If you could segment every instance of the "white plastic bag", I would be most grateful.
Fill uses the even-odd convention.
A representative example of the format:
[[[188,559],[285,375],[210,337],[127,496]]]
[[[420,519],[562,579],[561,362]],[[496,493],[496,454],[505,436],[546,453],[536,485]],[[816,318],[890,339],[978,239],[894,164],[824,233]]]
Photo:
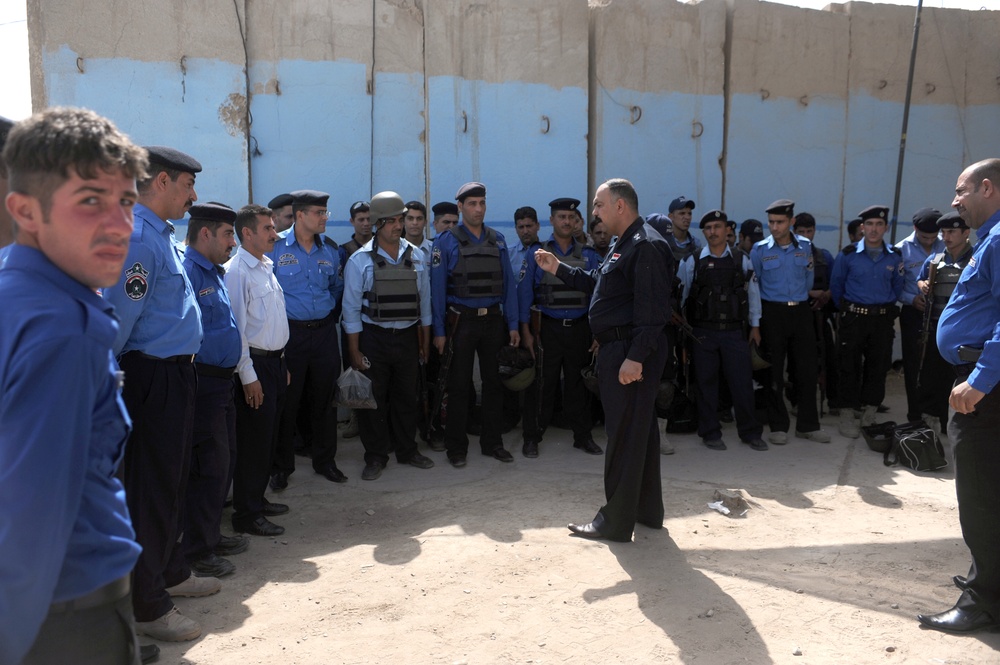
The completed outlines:
[[[350,367],[338,377],[334,401],[334,405],[355,409],[376,409],[377,405],[373,393],[371,380],[361,372]]]

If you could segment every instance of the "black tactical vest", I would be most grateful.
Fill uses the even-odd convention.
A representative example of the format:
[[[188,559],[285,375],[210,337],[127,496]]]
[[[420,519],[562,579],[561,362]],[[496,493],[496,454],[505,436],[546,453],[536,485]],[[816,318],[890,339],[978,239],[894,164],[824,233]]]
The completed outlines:
[[[456,226],[449,230],[459,243],[459,256],[455,266],[448,276],[447,285],[447,294],[460,298],[478,298],[501,297],[503,293],[503,273],[496,233],[490,228],[484,227],[485,237],[482,242],[473,243],[464,227]]]
[[[361,245],[357,242],[353,236],[352,236],[350,240],[343,244],[342,246],[346,251],[346,257],[348,258],[354,253],[360,249]]]
[[[814,282],[812,290],[820,290],[825,291],[830,290],[830,281],[831,267],[827,264],[825,256],[814,244],[812,249],[814,276]]]
[[[692,326],[718,330],[740,330],[748,318],[748,280],[742,269],[742,265],[738,265],[732,254],[720,257],[709,256],[695,260],[692,284],[687,303],[689,321]]]
[[[955,289],[960,276],[972,256],[973,251],[970,246],[956,263],[950,265],[945,262],[946,253],[940,253],[931,259],[932,264],[936,265],[934,282],[931,294],[931,302],[932,308],[931,319],[936,322],[939,318]]]
[[[574,290],[565,284],[562,280],[551,274],[543,271],[542,279],[535,291],[535,305],[552,309],[588,309],[590,299],[587,293]],[[569,257],[561,258],[562,262],[573,267],[586,268],[586,261],[583,257],[583,244],[576,242],[572,253]],[[556,243],[550,240],[542,247],[557,256]]]
[[[371,252],[373,264],[373,280],[372,289],[362,294],[369,304],[362,307],[363,313],[376,322],[413,321],[419,319],[419,296],[417,286],[417,273],[411,260],[412,246],[407,247],[398,263],[393,264],[377,253],[377,242]]]
[[[686,245],[680,246],[672,232],[663,236],[669,245],[675,261],[675,265],[680,265],[688,256],[693,255],[699,250],[692,235],[688,235],[689,241]]]

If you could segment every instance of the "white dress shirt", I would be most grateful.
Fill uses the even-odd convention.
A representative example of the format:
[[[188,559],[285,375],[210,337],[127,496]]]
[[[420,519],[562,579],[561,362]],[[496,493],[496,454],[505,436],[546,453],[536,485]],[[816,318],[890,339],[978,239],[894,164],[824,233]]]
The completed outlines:
[[[265,255],[260,261],[241,246],[233,257],[226,265],[225,283],[229,293],[234,317],[241,335],[242,350],[237,368],[242,384],[247,385],[258,380],[249,352],[250,347],[269,351],[282,350],[289,340],[289,329],[286,315],[284,294],[273,272],[273,261]]]

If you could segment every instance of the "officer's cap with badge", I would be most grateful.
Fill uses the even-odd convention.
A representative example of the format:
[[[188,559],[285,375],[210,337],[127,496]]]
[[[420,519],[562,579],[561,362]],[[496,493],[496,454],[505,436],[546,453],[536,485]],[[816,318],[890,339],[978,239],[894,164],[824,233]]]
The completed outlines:
[[[569,198],[558,198],[550,201],[549,205],[552,213],[559,211],[577,211],[580,204],[580,200]]]
[[[913,214],[913,225],[918,231],[930,233],[936,233],[938,229],[937,222],[943,214],[940,211],[932,208],[922,208]]]
[[[879,219],[886,220],[888,219],[889,207],[882,205],[872,205],[861,211],[858,216],[863,222],[870,219]]]
[[[269,202],[267,207],[273,210],[292,205],[294,201],[290,193],[284,193],[276,196]]]
[[[938,219],[936,224],[937,228],[942,230],[947,229],[958,229],[965,230],[969,228],[964,219],[955,211],[949,211],[948,213],[944,214]]]
[[[685,196],[680,196],[671,201],[668,208],[668,213],[672,213],[678,210],[685,208],[692,210],[694,210],[696,206],[695,202],[684,197]]]
[[[166,146],[144,146],[149,155],[150,168],[149,172],[154,175],[157,166],[194,175],[202,171],[202,165],[191,156],[179,150]]]
[[[786,216],[790,218],[794,216],[794,201],[787,199],[780,199],[771,203],[765,210],[766,213],[776,215]]]
[[[237,214],[232,208],[224,204],[216,202],[209,202],[207,203],[194,205],[188,210],[191,220],[198,220],[213,223],[217,223],[234,224]]]
[[[755,243],[764,239],[763,224],[759,220],[753,219],[746,219],[741,225],[739,231],[740,235],[748,237]]]
[[[455,197],[455,201],[464,202],[465,198],[474,197],[486,197],[486,187],[484,184],[477,182],[469,182],[460,187]]]
[[[291,192],[292,202],[294,206],[327,206],[330,195],[327,193],[315,190],[297,190]]]
[[[725,223],[728,222],[728,217],[724,211],[715,209],[706,213],[701,219],[699,223],[699,228],[704,229],[708,223],[718,221]]]
[[[446,214],[459,215],[458,207],[454,202],[447,201],[437,203],[432,206],[432,211],[435,216],[448,215]]]

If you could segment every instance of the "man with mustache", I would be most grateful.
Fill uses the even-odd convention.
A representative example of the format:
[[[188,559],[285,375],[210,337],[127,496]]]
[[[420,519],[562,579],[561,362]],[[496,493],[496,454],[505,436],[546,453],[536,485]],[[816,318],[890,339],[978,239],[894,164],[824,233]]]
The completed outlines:
[[[114,305],[121,322],[113,348],[127,377],[122,395],[133,421],[133,430],[126,447],[123,469],[126,494],[141,553],[133,574],[133,603],[138,633],[165,641],[184,641],[196,639],[202,632],[197,622],[181,614],[172,602],[171,596],[196,597],[214,594],[222,588],[218,578],[193,576],[179,542],[183,529],[183,516],[191,458],[197,380],[193,357],[199,352],[203,337],[201,316],[193,289],[182,265],[182,250],[175,237],[172,221],[181,219],[198,198],[193,185],[202,165],[190,155],[166,146],[149,146],[149,176],[138,182],[139,200],[135,207],[135,224],[124,269],[117,284],[104,291],[104,298]]]
[[[135,180],[145,176],[146,155],[108,120],[83,109],[50,109],[16,124],[2,155],[11,179],[5,207],[18,227],[17,239],[0,274],[0,296],[5,304],[0,324],[0,499],[5,510],[0,534],[0,663],[35,665],[54,663],[102,663],[122,665],[139,663],[129,592],[130,572],[139,554],[121,482],[115,475],[131,425],[121,397],[121,375],[111,352],[117,328],[113,308],[94,291],[116,283],[127,255],[137,194]]]

